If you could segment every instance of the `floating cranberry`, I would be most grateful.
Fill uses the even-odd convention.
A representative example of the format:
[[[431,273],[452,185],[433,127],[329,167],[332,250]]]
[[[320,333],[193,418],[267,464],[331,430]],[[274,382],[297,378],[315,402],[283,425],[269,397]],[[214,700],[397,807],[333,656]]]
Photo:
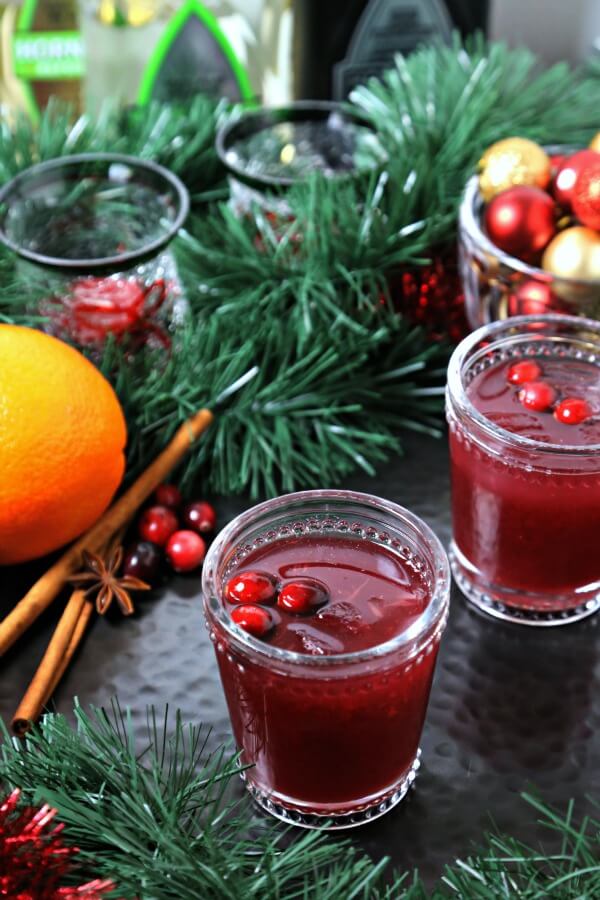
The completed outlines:
[[[193,531],[187,530],[180,530],[174,532],[170,537],[165,549],[167,559],[173,570],[180,573],[193,571],[201,565],[206,555],[206,545],[203,539]]]
[[[182,496],[179,490],[175,485],[169,484],[160,484],[155,492],[154,497],[156,504],[167,507],[176,511],[181,506],[182,500]]]
[[[525,360],[511,365],[508,371],[507,378],[508,382],[514,385],[522,385],[529,382],[533,382],[541,376],[542,372],[540,367],[536,362],[529,360]]]
[[[561,401],[554,410],[554,416],[556,420],[564,424],[571,425],[581,424],[583,422],[593,414],[591,407],[584,399],[569,397]]]
[[[541,381],[534,381],[527,384],[519,391],[518,396],[522,405],[530,409],[540,412],[548,410],[552,405],[556,398],[556,392],[547,382]]]
[[[132,544],[126,551],[123,564],[123,573],[138,578],[147,583],[151,584],[155,582],[160,570],[162,559],[162,554],[160,548],[155,544],[148,541],[139,541]]]
[[[294,614],[306,614],[311,612],[326,603],[328,599],[328,592],[321,584],[310,579],[304,579],[287,583],[280,591],[277,602],[279,607]]]
[[[179,524],[176,515],[171,509],[161,505],[157,505],[149,508],[144,511],[141,516],[138,523],[138,532],[141,538],[146,541],[150,541],[160,546],[164,546],[170,537],[176,530]]]
[[[216,514],[212,505],[204,501],[198,501],[188,504],[185,508],[183,514],[183,521],[187,527],[199,533],[209,533],[214,531],[216,526]]]
[[[256,637],[263,637],[272,629],[275,623],[269,610],[256,605],[244,604],[233,609],[231,614],[233,621],[250,634]]]
[[[230,603],[261,604],[270,603],[275,600],[277,589],[276,581],[270,574],[254,571],[247,571],[232,576],[225,585],[224,595]]]

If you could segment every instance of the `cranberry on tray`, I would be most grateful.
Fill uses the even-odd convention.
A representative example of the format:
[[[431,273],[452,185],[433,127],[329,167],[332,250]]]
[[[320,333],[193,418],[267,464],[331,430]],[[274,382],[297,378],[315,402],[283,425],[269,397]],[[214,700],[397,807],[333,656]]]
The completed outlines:
[[[123,565],[123,573],[138,578],[151,585],[155,582],[160,570],[162,559],[162,553],[159,547],[154,543],[147,541],[137,541],[128,547],[125,554]]]
[[[138,523],[138,531],[139,535],[143,540],[151,542],[163,547],[167,542],[171,535],[175,532],[179,525],[177,517],[173,511],[165,506],[156,505],[148,508],[142,514]]]
[[[189,530],[178,530],[171,535],[167,543],[165,551],[168,562],[173,570],[181,573],[193,571],[199,567],[203,561],[206,554],[206,543],[198,534]]]
[[[196,501],[189,504],[184,508],[183,515],[183,521],[186,527],[201,534],[209,533],[214,531],[216,527],[216,514],[212,505],[205,501]]]

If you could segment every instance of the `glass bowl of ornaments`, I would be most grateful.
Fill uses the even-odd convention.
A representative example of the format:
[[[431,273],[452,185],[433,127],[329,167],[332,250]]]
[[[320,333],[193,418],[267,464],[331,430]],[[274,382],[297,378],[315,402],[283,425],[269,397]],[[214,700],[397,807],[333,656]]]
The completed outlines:
[[[467,184],[459,212],[459,265],[464,288],[466,315],[472,329],[513,315],[534,315],[557,312],[600,318],[600,135],[585,149],[554,147],[544,148],[524,138],[509,138],[498,142],[488,149],[480,161],[479,171]]]
[[[189,194],[175,174],[152,162],[120,154],[89,153],[45,161],[21,172],[0,190],[0,241],[17,255],[16,276],[26,287],[35,311],[45,319],[45,330],[82,346],[100,348],[109,337],[120,342],[127,336],[131,349],[141,345],[170,347],[170,332],[182,314],[183,300],[174,259],[168,247],[185,220],[189,210]]]
[[[220,158],[228,172],[232,206],[239,215],[245,215],[253,204],[284,216],[288,211],[284,195],[289,188],[318,172],[328,178],[351,178],[385,163],[386,155],[371,126],[341,104],[327,101],[299,101],[284,107],[247,110],[224,123],[217,133],[216,148]]]

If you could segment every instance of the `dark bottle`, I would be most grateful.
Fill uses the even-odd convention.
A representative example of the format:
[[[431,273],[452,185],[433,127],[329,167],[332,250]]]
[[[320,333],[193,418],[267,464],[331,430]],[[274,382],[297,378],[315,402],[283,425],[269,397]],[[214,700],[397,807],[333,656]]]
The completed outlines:
[[[473,32],[486,30],[489,0],[324,0],[295,0],[296,32],[296,92],[298,97],[314,99],[344,99],[355,85],[359,84],[391,67],[396,53],[409,53],[418,46],[436,41],[450,42],[453,29],[465,36]]]

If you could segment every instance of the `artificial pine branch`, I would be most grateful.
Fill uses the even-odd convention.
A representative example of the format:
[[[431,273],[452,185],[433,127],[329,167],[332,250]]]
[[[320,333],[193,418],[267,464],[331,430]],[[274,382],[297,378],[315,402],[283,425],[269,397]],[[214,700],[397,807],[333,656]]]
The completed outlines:
[[[526,49],[510,50],[501,43],[487,43],[479,35],[463,44],[456,38],[451,47],[431,47],[414,53],[408,58],[399,56],[393,69],[353,91],[350,98],[357,110],[371,122],[391,157],[400,154],[414,161],[428,159],[431,172],[424,180],[417,175],[414,189],[417,206],[423,218],[440,211],[451,214],[445,237],[451,239],[456,232],[455,215],[466,181],[486,148],[500,138],[518,135],[546,144],[586,145],[600,125],[597,101],[597,82],[559,63],[544,71],[536,71],[536,57]],[[435,183],[442,184],[441,193]]]
[[[332,840],[317,832],[296,833],[255,817],[250,798],[233,799],[230,789],[240,770],[239,759],[224,747],[209,752],[207,730],[184,724],[178,714],[171,732],[166,711],[160,719],[152,708],[148,713],[147,740],[142,748],[134,739],[131,715],[113,703],[111,711],[75,709],[75,727],[61,715],[47,714],[24,743],[10,738],[7,726],[0,724],[0,781],[22,788],[25,800],[36,805],[47,802],[59,809],[59,819],[68,825],[67,835],[81,850],[80,858],[92,875],[116,878],[119,896],[144,900],[238,900],[242,897],[276,900],[437,900],[444,898],[547,900],[580,900],[600,896],[600,821],[592,819],[575,820],[573,803],[561,814],[532,795],[523,795],[541,825],[560,838],[559,851],[551,854],[497,831],[486,835],[482,846],[447,866],[438,885],[430,893],[416,874],[391,874],[386,858],[375,863],[344,841]]]
[[[273,318],[243,341],[231,323],[214,314],[197,328],[191,323],[182,328],[171,357],[147,351],[128,361],[114,345],[106,353],[102,366],[114,381],[126,413],[130,431],[129,468],[131,476],[157,453],[189,412],[206,405],[213,409],[216,417],[213,426],[189,457],[185,471],[190,476],[204,465],[207,482],[215,491],[229,492],[249,490],[253,496],[303,486],[334,484],[358,466],[371,474],[374,464],[400,448],[397,429],[408,425],[437,434],[442,400],[439,374],[433,379],[428,370],[434,358],[443,361],[447,353],[437,345],[427,343],[419,330],[396,317],[394,329],[381,327],[368,334],[352,335],[344,345],[330,340],[322,328],[310,349],[298,348],[296,335]]]
[[[384,170],[354,183],[315,178],[286,194],[290,215],[273,218],[257,208],[240,220],[226,204],[204,202],[223,193],[223,175],[214,150],[214,132],[224,109],[201,97],[181,108],[156,104],[144,110],[103,110],[97,120],[72,119],[63,106],[51,105],[37,130],[24,119],[0,126],[0,180],[38,160],[67,153],[110,149],[156,159],[180,174],[193,194],[193,212],[183,236],[174,244],[191,314],[175,338],[171,358],[145,347],[131,361],[126,344],[109,347],[102,367],[115,384],[129,422],[131,474],[139,470],[168,440],[182,418],[201,405],[217,406],[217,422],[186,471],[205,463],[209,485],[226,493],[249,490],[253,495],[335,483],[358,466],[368,472],[389,453],[400,451],[400,428],[409,427],[439,433],[446,348],[428,345],[424,332],[410,326],[394,308],[387,280],[405,266],[425,261],[435,245],[456,241],[456,207],[466,180],[484,147],[499,137],[516,132],[544,141],[586,141],[598,128],[596,79],[582,79],[562,65],[536,76],[531,54],[481,42],[428,49],[403,59],[383,78],[355,91],[352,101],[371,119],[387,149],[389,161]],[[19,279],[11,255],[0,253],[0,320],[40,325],[36,300],[52,286]]]
[[[223,172],[214,147],[214,138],[218,120],[225,107],[206,97],[198,95],[187,105],[168,105],[154,102],[146,107],[121,109],[112,104],[106,104],[95,119],[86,114],[76,117],[69,106],[52,97],[37,126],[23,113],[19,113],[14,121],[6,116],[0,118],[0,183],[4,183],[20,171],[38,162],[63,156],[91,152],[109,152],[129,154],[158,162],[180,175],[194,197],[222,185]]]

